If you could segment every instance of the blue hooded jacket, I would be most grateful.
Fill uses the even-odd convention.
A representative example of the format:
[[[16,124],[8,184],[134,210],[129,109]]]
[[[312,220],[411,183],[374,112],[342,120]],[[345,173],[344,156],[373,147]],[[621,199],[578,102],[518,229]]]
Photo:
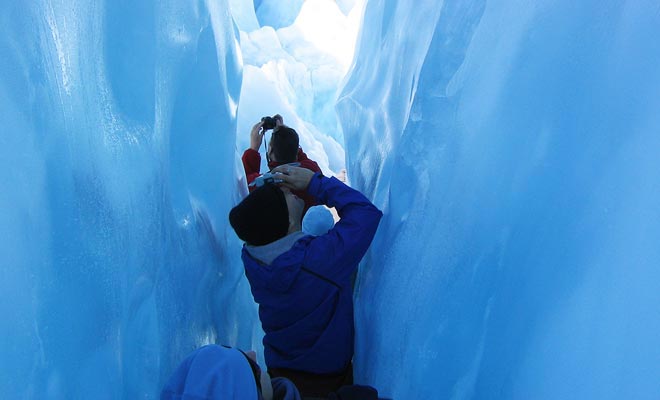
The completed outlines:
[[[259,396],[254,375],[246,358],[239,350],[215,345],[208,345],[194,351],[184,360],[174,372],[161,393],[161,400],[204,400],[227,399],[252,399],[257,400]]]
[[[226,399],[257,400],[264,398],[257,388],[256,377],[245,354],[234,348],[215,345],[206,345],[192,352],[177,368],[173,373],[161,393],[160,400],[222,400]],[[275,378],[271,380],[273,400],[301,400],[300,394],[292,382],[284,378]]]
[[[316,237],[297,232],[264,246],[244,246],[241,255],[255,301],[259,304],[259,314],[264,332],[265,361],[269,369],[282,368],[319,374],[331,374],[343,371],[354,356],[354,327],[351,277],[372,241],[382,214],[365,196],[334,178],[328,178],[318,173],[311,179],[307,192],[321,203],[336,209],[341,219],[327,234]],[[270,257],[262,256],[271,253]]]

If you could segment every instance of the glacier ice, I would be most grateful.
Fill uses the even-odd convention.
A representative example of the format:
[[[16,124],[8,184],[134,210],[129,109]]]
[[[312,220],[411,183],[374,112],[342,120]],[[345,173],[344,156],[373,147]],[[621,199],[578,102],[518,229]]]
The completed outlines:
[[[336,2],[347,23],[364,12],[355,56],[337,103],[338,121],[329,115],[343,67],[313,70],[314,60],[342,58],[299,39],[296,18],[310,0],[277,13],[264,12],[280,2],[226,0],[165,3],[149,1],[42,0],[0,3],[0,312],[0,398],[154,398],[173,367],[191,350],[210,341],[258,350],[262,333],[239,259],[240,243],[226,225],[226,212],[247,192],[238,157],[254,119],[283,109],[286,120],[300,126],[303,145],[335,174],[346,165],[351,184],[367,194],[386,214],[356,280],[356,379],[395,399],[440,398],[554,399],[559,398],[659,398],[660,332],[660,207],[660,96],[660,8],[652,1],[458,2],[372,0]]]
[[[337,105],[346,140],[348,172],[354,185],[371,196],[386,213],[356,286],[356,319],[359,323],[355,375],[396,398],[514,398],[518,399],[653,398],[660,396],[658,339],[660,335],[660,250],[656,243],[660,234],[660,119],[658,115],[660,84],[660,13],[656,4],[647,1],[585,2],[416,2],[414,8],[395,1],[368,1],[354,65]]]
[[[341,11],[340,5],[331,0],[308,0],[298,9],[299,13],[291,23],[281,22],[282,17],[275,13],[270,15],[271,24],[256,29],[239,27],[240,41],[244,77],[241,89],[241,101],[238,109],[237,142],[239,150],[247,148],[250,128],[264,115],[281,114],[286,124],[290,125],[298,131],[303,149],[327,174],[337,174],[345,169],[343,134],[334,108],[336,101],[337,90],[350,64],[362,8],[362,0],[342,4],[348,12]],[[232,6],[232,13],[237,21],[253,19],[241,14],[251,12],[243,7]],[[266,168],[265,159],[262,159],[262,171]],[[269,7],[282,4],[273,1]],[[267,2],[261,2],[259,8],[264,7]]]
[[[0,237],[1,293],[0,398],[68,399],[73,398],[155,398],[162,381],[192,348],[213,341],[252,348],[261,341],[256,312],[239,261],[230,249],[241,247],[237,239],[226,232],[226,214],[242,193],[235,153],[236,110],[240,92],[241,68],[235,32],[226,1],[181,3],[66,1],[0,3],[0,114],[3,125],[0,137]]]
[[[304,4],[306,0],[291,0],[284,4],[280,1],[274,0],[258,0],[255,4],[256,16],[262,26],[271,26],[275,29],[285,27],[293,23]]]

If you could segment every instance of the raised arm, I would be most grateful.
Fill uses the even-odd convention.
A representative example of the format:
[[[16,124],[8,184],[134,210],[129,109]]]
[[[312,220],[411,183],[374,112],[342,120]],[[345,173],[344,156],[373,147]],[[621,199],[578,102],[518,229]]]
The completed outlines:
[[[311,245],[313,249],[307,253],[315,257],[306,267],[331,280],[339,280],[348,278],[355,269],[367,250],[374,236],[382,214],[365,196],[356,190],[349,187],[335,178],[327,178],[320,174],[301,168],[283,166],[278,168],[274,171],[282,172],[283,185],[298,190],[306,189],[309,194],[315,196],[319,202],[330,207],[335,207],[340,217],[340,221],[326,234],[315,238]]]
[[[262,143],[264,134],[262,128],[263,122],[259,122],[253,126],[250,133],[250,148],[246,149],[242,156],[242,160],[248,185],[251,183],[260,175],[260,169],[261,157],[259,153],[259,149]],[[249,187],[251,192],[255,187]]]
[[[376,232],[380,220],[383,213],[371,203],[363,194],[351,188],[335,178],[327,178],[317,174],[311,181],[307,192],[316,197],[319,203],[335,208],[341,218],[327,234],[317,237],[312,244],[315,253],[322,255],[313,261],[316,267],[310,266],[323,276],[340,280],[349,278],[368,249]]]

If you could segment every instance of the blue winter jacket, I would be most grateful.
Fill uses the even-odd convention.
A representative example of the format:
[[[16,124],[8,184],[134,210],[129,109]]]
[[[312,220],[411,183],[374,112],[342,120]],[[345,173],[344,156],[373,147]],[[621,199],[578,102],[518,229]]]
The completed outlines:
[[[341,219],[327,234],[317,237],[304,235],[299,232],[279,240],[283,242],[299,239],[270,262],[264,262],[253,256],[259,253],[249,246],[243,246],[242,258],[254,298],[259,305],[259,314],[264,332],[265,360],[268,368],[283,368],[320,374],[331,374],[344,370],[353,357],[354,345],[354,332],[351,276],[372,241],[382,214],[365,196],[334,178],[327,178],[318,173],[312,177],[307,191],[321,203],[336,209]],[[279,245],[275,242],[262,247]]]

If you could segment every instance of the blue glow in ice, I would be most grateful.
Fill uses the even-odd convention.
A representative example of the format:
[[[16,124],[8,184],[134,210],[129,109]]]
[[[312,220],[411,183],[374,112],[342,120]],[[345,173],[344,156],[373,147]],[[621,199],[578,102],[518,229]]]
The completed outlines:
[[[239,159],[252,121],[279,111],[300,131],[303,145],[327,170],[338,174],[346,164],[349,181],[386,212],[376,238],[362,265],[356,281],[356,381],[377,387],[382,395],[398,399],[660,398],[660,245],[660,9],[653,1],[457,2],[367,1],[355,59],[337,102],[342,131],[327,104],[342,73],[317,61],[333,59],[296,36],[294,23],[303,2],[271,14],[276,1],[255,1],[251,6],[237,0],[165,2],[52,0],[0,2],[0,399],[154,399],[173,368],[195,347],[214,342],[259,350],[262,331],[240,260],[240,243],[226,223],[228,210],[248,192]],[[338,1],[336,16],[349,15],[357,1]]]
[[[348,173],[354,183],[386,211],[377,237],[362,268],[356,290],[358,331],[355,379],[371,383],[393,398],[499,398],[503,399],[654,398],[660,396],[657,368],[660,363],[660,248],[657,244],[660,237],[660,72],[660,8],[650,1],[521,3],[461,2],[417,2],[409,7],[394,1],[368,2],[355,65],[338,104],[346,140]]]

